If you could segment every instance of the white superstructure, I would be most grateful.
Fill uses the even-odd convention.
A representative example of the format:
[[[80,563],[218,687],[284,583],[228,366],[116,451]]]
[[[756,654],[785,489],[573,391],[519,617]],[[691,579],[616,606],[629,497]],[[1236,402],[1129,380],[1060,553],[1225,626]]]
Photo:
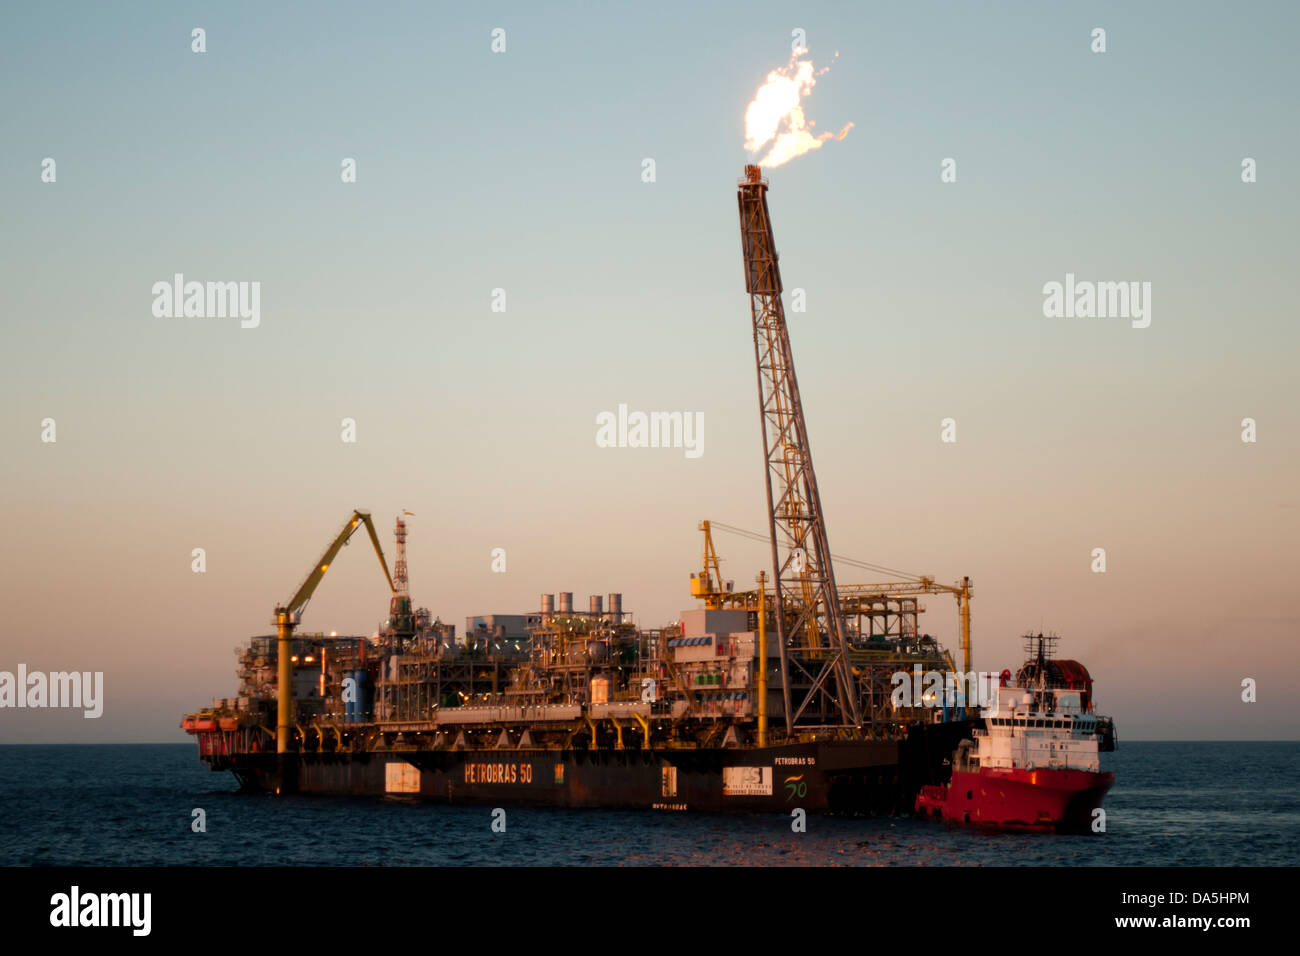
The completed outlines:
[[[986,729],[973,732],[979,751],[966,754],[967,770],[980,768],[1029,770],[1040,769],[1099,771],[1099,718],[1083,711],[1081,691],[1051,688],[1037,696],[1047,701],[1047,709],[1035,706],[1035,695],[1023,688],[1004,686],[997,689],[996,705],[981,710]]]

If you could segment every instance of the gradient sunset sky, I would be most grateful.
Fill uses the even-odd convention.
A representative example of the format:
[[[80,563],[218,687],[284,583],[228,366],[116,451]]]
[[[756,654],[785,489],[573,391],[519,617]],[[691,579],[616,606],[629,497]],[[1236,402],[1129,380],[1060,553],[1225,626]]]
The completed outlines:
[[[755,4],[716,10],[700,5],[237,4],[7,5],[0,18],[0,395],[0,481],[8,519],[0,545],[0,669],[104,671],[107,697],[101,720],[56,711],[0,710],[0,742],[183,741],[179,717],[236,691],[234,647],[269,624],[354,506],[373,511],[391,560],[393,517],[409,509],[412,598],[463,630],[466,615],[535,611],[540,592],[619,593],[642,626],[661,626],[689,607],[688,574],[700,564],[700,518],[765,531],[763,472],[749,306],[743,283],[735,197],[746,104],[802,28],[821,77],[804,107],[817,129],[850,134],[767,174],[785,289],[806,289],[808,311],[787,316],[833,552],[949,581],[972,576],[976,668],[1016,667],[1027,629],[1058,631],[1063,655],[1084,661],[1123,739],[1300,739],[1298,269],[1300,17],[1295,4]],[[302,630],[370,634],[387,611],[387,589],[362,538],[341,555],[307,612]],[[261,282],[261,321],[153,317],[151,286],[173,277]],[[1044,318],[1042,287],[1066,277],[1152,283],[1152,321]],[[704,413],[704,451],[596,447],[596,415],[618,408]],[[767,558],[763,544],[718,535],[724,574],[746,587]],[[954,602],[934,596],[923,626],[957,652]],[[340,183],[342,158],[357,159],[358,182]],[[191,28],[207,30],[207,53],[191,53]],[[943,158],[957,160],[957,183],[939,182]],[[1258,703],[1240,701],[1245,677],[1258,680]],[[840,583],[869,583],[872,575],[841,567]],[[1257,160],[1258,182],[1242,183],[1242,158]],[[491,573],[494,547],[507,549],[507,573]],[[1107,30],[1107,52],[1090,51],[1092,28]],[[41,442],[42,419],[57,420],[57,443]],[[207,573],[191,573],[193,548],[206,549]],[[357,420],[357,443],[339,440],[345,417]],[[957,420],[957,443],[939,441],[946,417]],[[489,50],[494,27],[506,29],[506,53]],[[1258,442],[1241,442],[1244,417],[1257,421]],[[57,160],[57,182],[41,182],[43,158]],[[1096,547],[1107,549],[1107,573],[1091,572]],[[506,289],[507,311],[490,310],[494,288]]]

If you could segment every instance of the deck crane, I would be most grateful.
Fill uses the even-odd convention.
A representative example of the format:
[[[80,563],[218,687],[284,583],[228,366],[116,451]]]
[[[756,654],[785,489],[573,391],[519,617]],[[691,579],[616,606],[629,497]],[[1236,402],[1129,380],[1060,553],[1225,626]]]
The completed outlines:
[[[704,519],[699,526],[704,535],[702,570],[691,575],[691,596],[705,600],[706,609],[719,609],[725,606],[726,596],[734,592],[734,581],[723,581],[720,570],[720,563],[712,537],[710,521]]]
[[[940,584],[933,575],[915,575],[906,581],[856,585],[838,585],[838,592],[842,613],[851,614],[864,603],[874,598],[907,596],[921,594],[950,594],[956,599],[964,672],[969,673],[971,669],[971,613],[970,602],[973,591],[972,579],[967,575],[954,585]],[[766,543],[769,536],[720,522],[703,520],[698,527],[704,534],[704,570],[691,574],[691,595],[705,601],[707,608],[755,608],[755,592],[733,592],[730,581],[721,587],[720,563],[711,533],[714,527],[738,536]],[[902,574],[895,570],[832,554],[832,559],[861,569]]]
[[[365,525],[392,593],[397,591],[390,573],[374,526],[369,512],[355,510],[290,600],[275,608],[274,619],[277,629],[277,754],[289,753],[290,731],[293,721],[293,676],[291,655],[293,631],[317,587],[339,552],[359,526]]]
[[[737,192],[746,287],[750,297],[760,403],[778,647],[780,651],[786,732],[793,736],[796,726],[809,731],[830,727],[859,727],[861,723],[857,686],[850,667],[846,629],[841,612],[822,506],[813,466],[803,410],[781,298],[782,285],[766,197],[768,186],[758,165],[747,165]],[[801,699],[791,701],[791,683],[800,682]],[[823,634],[830,646],[822,648]],[[800,724],[806,710],[810,717]]]
[[[933,576],[923,575],[911,581],[849,586],[841,586],[839,590],[842,605],[876,596],[888,596],[892,597],[921,594],[950,594],[956,599],[958,613],[964,672],[969,673],[971,669],[971,648],[970,631],[971,617],[970,600],[974,589],[969,576],[964,577],[955,586],[938,583]]]

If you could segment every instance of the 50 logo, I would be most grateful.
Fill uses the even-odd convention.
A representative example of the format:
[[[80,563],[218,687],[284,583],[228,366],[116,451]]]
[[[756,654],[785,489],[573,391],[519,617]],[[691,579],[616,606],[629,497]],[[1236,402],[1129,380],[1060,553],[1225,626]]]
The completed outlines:
[[[804,780],[802,774],[795,776],[786,776],[784,784],[788,795],[786,800],[805,797],[807,793],[807,784]]]

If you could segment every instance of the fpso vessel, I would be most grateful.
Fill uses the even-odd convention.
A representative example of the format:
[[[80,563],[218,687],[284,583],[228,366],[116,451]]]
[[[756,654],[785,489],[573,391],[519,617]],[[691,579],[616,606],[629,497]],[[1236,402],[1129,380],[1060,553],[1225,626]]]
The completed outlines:
[[[907,812],[922,786],[947,779],[946,758],[973,727],[959,709],[892,707],[890,675],[919,665],[927,671],[951,672],[952,660],[934,640],[917,632],[917,600],[880,591],[861,601],[849,651],[866,717],[861,727],[785,725],[783,685],[771,594],[722,592],[669,627],[644,631],[634,626],[613,593],[607,609],[573,612],[571,594],[543,595],[541,611],[525,616],[528,637],[515,640],[505,624],[456,638],[453,631],[399,594],[381,631],[370,638],[295,635],[290,643],[294,706],[289,753],[276,753],[278,642],[274,634],[252,638],[239,654],[239,695],[185,718],[181,725],[197,739],[200,757],[214,771],[233,771],[244,789],[318,794],[407,795],[447,802],[725,811],[804,810],[867,813]],[[831,701],[797,676],[790,690],[825,717]],[[759,601],[766,605],[766,621],[757,622]]]
[[[557,606],[548,594],[519,630],[496,625],[456,641],[453,630],[412,608],[406,583],[404,525],[399,522],[395,575],[389,575],[369,514],[356,512],[292,599],[275,610],[276,635],[254,638],[241,654],[240,693],[184,720],[211,769],[233,771],[247,788],[311,793],[416,795],[436,800],[581,806],[730,810],[909,811],[922,785],[946,781],[948,754],[973,728],[962,707],[897,705],[891,698],[896,673],[955,671],[951,656],[917,628],[917,594],[949,593],[960,601],[965,672],[970,672],[969,579],[952,588],[924,578],[897,585],[840,588],[837,584],[781,298],[782,285],[761,169],[748,165],[737,192],[745,284],[751,305],[772,565],[752,591],[737,592],[722,580],[706,522],[705,566],[692,577],[692,595],[705,603],[666,628],[639,630],[613,594],[606,609],[597,595],[586,612],[575,611],[566,592]],[[349,535],[364,522],[394,594],[385,626],[371,638],[310,637],[293,633],[308,599]],[[649,421],[648,447],[679,447],[681,423],[664,414]]]

